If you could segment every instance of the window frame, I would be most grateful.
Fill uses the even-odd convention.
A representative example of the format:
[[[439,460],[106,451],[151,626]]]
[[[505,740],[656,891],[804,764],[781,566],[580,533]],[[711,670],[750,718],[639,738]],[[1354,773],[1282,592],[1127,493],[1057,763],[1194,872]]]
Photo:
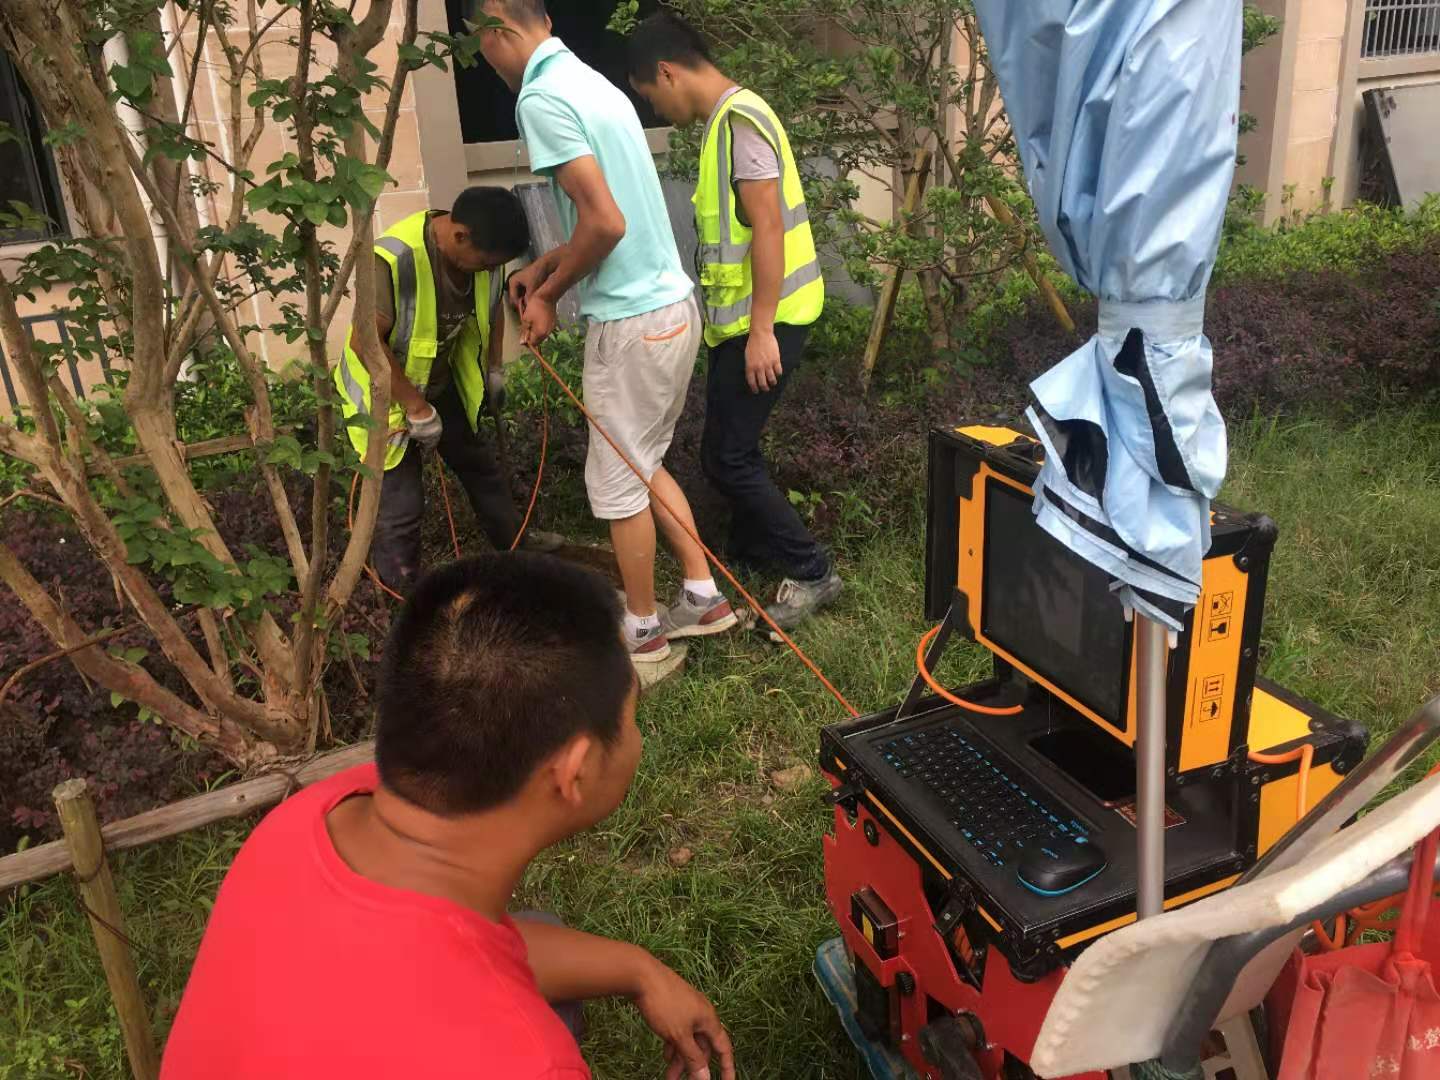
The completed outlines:
[[[31,208],[50,219],[51,225],[42,231],[31,229],[0,230],[0,247],[8,256],[34,249],[48,242],[72,234],[65,188],[55,163],[53,150],[43,142],[44,120],[34,99],[8,55],[0,51],[0,94],[7,94],[15,104],[16,113],[11,126],[21,153],[29,189],[32,195]]]
[[[514,170],[521,172],[529,172],[529,161],[523,138],[510,138],[472,142],[464,139],[464,117],[460,116],[461,137],[466,168],[469,173]],[[674,128],[660,120],[656,125],[642,127],[653,154],[668,151],[669,137]],[[456,77],[460,69],[457,65],[452,67],[450,82],[456,93],[457,106],[459,105],[460,89]],[[556,33],[557,38],[570,43],[564,34]],[[629,94],[628,88],[620,84],[619,89]],[[450,25],[446,14],[446,27]],[[617,36],[617,40],[623,44],[623,40]],[[483,60],[476,61],[483,66]],[[611,33],[606,29],[602,33]]]

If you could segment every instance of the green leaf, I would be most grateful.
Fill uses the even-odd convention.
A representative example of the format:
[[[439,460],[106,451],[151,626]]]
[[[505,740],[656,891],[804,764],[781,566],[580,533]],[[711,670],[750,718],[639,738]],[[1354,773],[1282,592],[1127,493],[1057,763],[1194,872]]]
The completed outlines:
[[[329,208],[326,204],[317,202],[306,202],[302,209],[305,218],[314,225],[318,226],[326,224],[329,216]]]
[[[110,703],[113,708],[117,708],[124,704],[127,700],[124,696],[117,692],[112,692],[110,695]]]
[[[360,172],[356,181],[359,185],[371,199],[378,198],[391,178],[385,170],[373,165],[366,165]]]
[[[136,101],[143,101],[151,93],[152,73],[139,65],[122,66],[117,64],[111,67],[109,73],[118,91],[126,97]]]

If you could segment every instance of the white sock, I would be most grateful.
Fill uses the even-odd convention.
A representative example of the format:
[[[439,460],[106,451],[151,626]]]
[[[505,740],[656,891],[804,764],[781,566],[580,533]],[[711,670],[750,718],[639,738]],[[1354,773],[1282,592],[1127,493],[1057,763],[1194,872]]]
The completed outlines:
[[[720,592],[713,577],[702,580],[683,579],[683,589],[700,599],[707,599],[717,596]]]
[[[660,625],[658,611],[647,616],[638,616],[627,609],[624,616],[624,622],[626,633],[632,637],[639,636],[642,632],[656,628]]]

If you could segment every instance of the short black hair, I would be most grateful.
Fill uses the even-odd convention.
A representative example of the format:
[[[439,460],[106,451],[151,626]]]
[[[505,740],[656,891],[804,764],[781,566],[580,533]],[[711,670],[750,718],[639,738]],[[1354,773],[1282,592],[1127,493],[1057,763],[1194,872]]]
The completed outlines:
[[[474,186],[466,189],[457,197],[450,212],[453,221],[469,229],[471,245],[478,250],[504,256],[508,262],[529,249],[531,242],[529,226],[522,203],[512,191],[494,186]]]
[[[478,0],[475,11],[482,12],[489,5],[501,10],[512,21],[525,25],[532,25],[543,22],[548,16],[545,0]]]
[[[669,11],[661,11],[648,17],[639,23],[628,40],[627,51],[628,75],[638,83],[653,84],[658,76],[658,66],[662,61],[680,65],[693,70],[706,63],[713,63],[708,45],[702,35],[688,23]]]
[[[529,553],[503,553],[458,561],[433,571],[420,581],[396,618],[386,645],[379,677],[376,759],[382,784],[411,803],[436,814],[451,816],[487,810],[514,798],[543,761],[580,733],[589,733],[608,746],[619,736],[623,707],[635,684],[634,669],[621,636],[619,599],[613,586],[593,571],[555,557]]]

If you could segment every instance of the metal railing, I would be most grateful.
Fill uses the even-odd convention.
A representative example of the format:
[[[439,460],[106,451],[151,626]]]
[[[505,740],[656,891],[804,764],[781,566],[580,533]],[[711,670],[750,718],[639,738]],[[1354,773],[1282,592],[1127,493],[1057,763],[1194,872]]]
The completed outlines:
[[[1440,55],[1440,0],[1365,0],[1365,21],[1361,52],[1362,58],[1373,59],[1432,54]]]
[[[37,340],[36,327],[46,323],[54,323],[56,328],[55,336],[44,340],[57,341],[61,344],[68,344],[72,337],[66,318],[68,311],[53,311],[48,313],[21,317],[21,324],[32,341]],[[0,345],[0,383],[11,411],[17,409],[21,404],[9,362]],[[73,391],[77,398],[84,399],[88,390],[74,355],[69,355],[62,369],[62,379],[67,373]],[[85,333],[97,344],[98,358],[104,379],[109,382],[111,373],[111,364],[103,346],[98,345],[101,339],[97,328],[92,328]]]

